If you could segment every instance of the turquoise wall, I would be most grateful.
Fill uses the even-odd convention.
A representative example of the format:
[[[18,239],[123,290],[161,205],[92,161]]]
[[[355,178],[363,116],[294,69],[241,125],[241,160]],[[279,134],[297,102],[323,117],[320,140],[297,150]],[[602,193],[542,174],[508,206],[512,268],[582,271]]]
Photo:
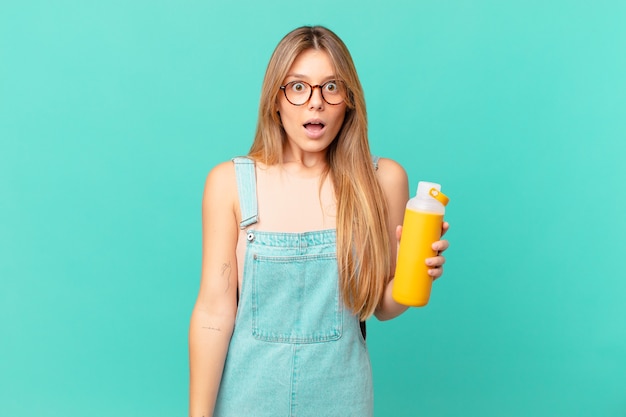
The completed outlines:
[[[451,224],[446,276],[436,283],[430,305],[389,322],[370,321],[368,337],[376,381],[376,416],[525,416],[626,416],[626,219],[626,167],[626,3],[622,1],[343,1],[293,2],[137,1],[2,1],[0,13],[0,416],[184,416],[187,408],[187,324],[200,279],[200,204],[205,175],[214,164],[247,151],[254,131],[261,80],[272,49],[285,33],[302,24],[325,24],[339,34],[351,49],[366,91],[373,152],[402,162],[415,189],[418,180],[437,181],[451,198],[447,218]]]

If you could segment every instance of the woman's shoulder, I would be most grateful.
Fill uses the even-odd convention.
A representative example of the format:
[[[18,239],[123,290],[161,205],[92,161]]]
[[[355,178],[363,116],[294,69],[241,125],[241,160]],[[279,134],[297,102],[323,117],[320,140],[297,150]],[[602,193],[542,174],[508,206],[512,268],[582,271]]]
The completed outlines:
[[[206,177],[204,193],[204,197],[205,203],[211,202],[220,204],[235,204],[237,197],[237,184],[234,164],[233,161],[224,161],[214,166],[209,172]]]
[[[207,175],[207,183],[216,184],[214,185],[224,184],[232,181],[236,181],[235,173],[235,169],[233,161],[226,161],[219,163],[212,168]]]
[[[409,187],[407,174],[403,167],[397,162],[391,159],[385,158],[380,158],[378,164],[378,169],[376,172],[377,179],[386,197],[388,206],[391,225],[402,224],[402,220],[405,206],[409,198]]]
[[[383,188],[390,187],[394,187],[408,185],[408,178],[406,172],[402,166],[393,159],[380,157],[378,160],[376,175]]]

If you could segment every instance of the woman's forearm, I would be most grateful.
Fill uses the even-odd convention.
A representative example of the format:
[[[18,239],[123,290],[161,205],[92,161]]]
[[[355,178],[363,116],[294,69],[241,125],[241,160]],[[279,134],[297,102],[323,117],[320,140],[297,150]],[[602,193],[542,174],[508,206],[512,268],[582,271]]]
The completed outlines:
[[[393,278],[387,284],[382,298],[380,303],[378,307],[375,312],[375,316],[380,320],[383,321],[392,319],[400,315],[405,312],[409,308],[406,306],[398,303],[392,298]]]
[[[213,412],[228,348],[234,325],[234,317],[230,314],[222,315],[209,312],[196,306],[193,311],[190,323],[189,339],[190,382],[189,417],[211,417]]]

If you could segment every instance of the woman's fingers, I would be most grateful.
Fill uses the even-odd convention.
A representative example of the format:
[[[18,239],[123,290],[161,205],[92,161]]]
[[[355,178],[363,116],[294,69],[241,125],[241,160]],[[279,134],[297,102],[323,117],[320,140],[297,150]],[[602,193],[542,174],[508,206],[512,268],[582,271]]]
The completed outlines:
[[[448,231],[449,227],[449,223],[444,221],[442,224],[442,231],[441,236],[442,236]]]
[[[434,279],[440,278],[443,273],[443,266],[446,260],[444,256],[435,256],[437,257],[426,258],[426,265],[430,267],[428,274]]]
[[[449,242],[446,240],[439,240],[441,241],[434,242],[432,245],[432,249],[440,253],[446,250],[449,246]]]

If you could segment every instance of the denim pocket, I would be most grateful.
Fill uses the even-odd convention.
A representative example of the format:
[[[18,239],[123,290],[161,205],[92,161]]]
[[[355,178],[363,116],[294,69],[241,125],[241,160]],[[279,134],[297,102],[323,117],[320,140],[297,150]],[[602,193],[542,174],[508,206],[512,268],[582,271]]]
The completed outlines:
[[[335,253],[294,256],[275,256],[253,255],[252,288],[252,333],[256,339],[270,342],[293,343],[315,343],[340,339],[342,332],[343,309],[338,290],[338,271]]]

